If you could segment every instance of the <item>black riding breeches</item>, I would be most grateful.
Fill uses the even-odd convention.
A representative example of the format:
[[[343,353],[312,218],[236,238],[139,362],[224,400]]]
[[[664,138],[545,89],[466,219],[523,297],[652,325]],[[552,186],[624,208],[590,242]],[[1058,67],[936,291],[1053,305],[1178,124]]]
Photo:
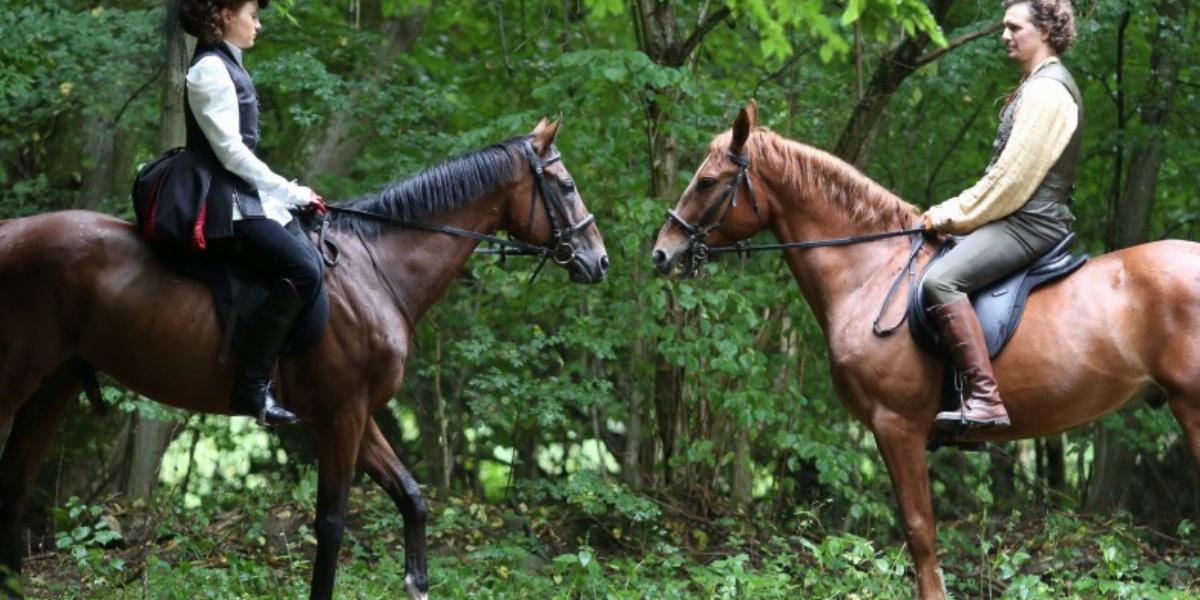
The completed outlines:
[[[311,303],[319,289],[321,274],[320,265],[316,263],[301,241],[292,236],[282,225],[268,218],[251,218],[233,221],[234,237],[229,253],[231,262],[250,270],[266,282],[278,278],[286,278],[293,284],[305,307]]]

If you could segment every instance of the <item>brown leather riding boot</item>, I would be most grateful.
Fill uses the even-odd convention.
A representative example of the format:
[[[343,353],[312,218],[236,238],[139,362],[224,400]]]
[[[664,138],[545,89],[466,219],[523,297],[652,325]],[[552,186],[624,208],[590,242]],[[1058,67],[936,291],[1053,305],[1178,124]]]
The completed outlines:
[[[968,428],[1001,428],[1010,426],[1010,420],[998,392],[998,388],[988,354],[986,342],[981,326],[969,299],[965,299],[932,307],[930,312],[938,324],[939,330],[949,347],[953,362],[963,375],[965,386],[965,397],[959,411],[942,411],[935,418],[935,425],[942,428],[956,428],[963,424]]]

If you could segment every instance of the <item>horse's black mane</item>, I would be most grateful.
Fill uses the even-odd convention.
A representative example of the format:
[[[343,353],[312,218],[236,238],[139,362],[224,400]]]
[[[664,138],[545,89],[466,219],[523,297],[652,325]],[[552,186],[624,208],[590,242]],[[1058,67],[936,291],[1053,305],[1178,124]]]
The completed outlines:
[[[513,180],[517,172],[519,158],[522,154],[521,146],[530,136],[523,136],[510,139],[437,164],[410,178],[390,184],[380,192],[354,198],[338,205],[344,207],[405,220],[418,220],[430,215],[458,208],[494,189]],[[346,213],[333,212],[330,223],[337,229],[347,229],[365,236],[379,235],[383,224],[378,221]]]

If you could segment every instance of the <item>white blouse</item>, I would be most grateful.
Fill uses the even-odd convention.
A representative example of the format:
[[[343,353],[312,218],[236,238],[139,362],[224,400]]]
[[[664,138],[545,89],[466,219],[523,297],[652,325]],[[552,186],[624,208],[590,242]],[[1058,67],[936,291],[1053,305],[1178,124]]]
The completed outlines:
[[[189,103],[200,128],[207,139],[219,162],[229,171],[256,187],[266,216],[285,226],[293,218],[287,208],[308,205],[313,191],[277,175],[243,143],[240,132],[240,116],[234,83],[224,63],[219,57],[209,55],[203,58],[190,68],[186,75],[186,85]],[[241,65],[241,50],[225,42],[239,63]],[[239,220],[243,218],[235,202],[233,209],[233,220]]]

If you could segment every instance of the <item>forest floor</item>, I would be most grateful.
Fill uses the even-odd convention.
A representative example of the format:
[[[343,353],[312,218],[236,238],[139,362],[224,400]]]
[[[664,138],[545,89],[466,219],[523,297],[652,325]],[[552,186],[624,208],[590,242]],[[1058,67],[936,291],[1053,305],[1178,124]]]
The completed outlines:
[[[430,498],[429,567],[431,598],[892,598],[912,596],[911,568],[902,544],[895,539],[877,540],[824,528],[813,514],[799,511],[786,529],[749,516],[709,518],[641,497],[574,496],[529,506],[523,503],[487,504],[462,496]],[[58,529],[24,562],[26,592],[30,598],[305,598],[315,545],[311,481],[285,493],[245,493],[238,501],[184,511],[159,498],[156,508],[133,508],[118,501],[85,506],[74,502],[52,512]],[[1200,598],[1200,545],[1189,521],[1175,532],[1159,532],[1118,519],[1098,520],[1060,509],[940,522],[938,539],[949,591],[957,598]],[[340,562],[336,595],[347,598],[404,598],[403,522],[391,502],[373,486],[355,485]]]

